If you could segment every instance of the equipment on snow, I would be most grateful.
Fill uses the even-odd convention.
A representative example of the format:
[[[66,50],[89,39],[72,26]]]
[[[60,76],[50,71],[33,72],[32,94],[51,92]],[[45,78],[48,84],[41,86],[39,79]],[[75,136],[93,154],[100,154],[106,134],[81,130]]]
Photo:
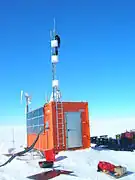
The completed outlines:
[[[104,172],[100,172],[105,174],[109,177],[115,179],[119,179],[123,177],[125,177],[129,175],[129,173],[127,172],[124,174],[120,176],[117,176],[113,173],[107,172],[109,173]]]
[[[45,151],[45,155],[46,161],[41,161],[39,162],[39,166],[42,168],[52,168],[55,160],[55,154],[53,150],[54,149],[49,149],[51,150],[47,150]]]
[[[115,167],[116,166],[108,162],[101,161],[98,163],[98,167],[97,171],[100,172],[98,171],[103,171],[106,172],[104,171],[108,172],[106,171],[113,172],[114,172]]]
[[[98,172],[103,172],[110,175],[117,177],[122,177],[125,173],[126,175],[127,171],[126,167],[118,166],[115,165],[108,162],[102,161],[101,160],[98,164],[97,169]]]
[[[47,161],[50,162],[54,162],[55,160],[55,156],[54,149],[48,149],[50,150],[46,150],[44,155]]]
[[[96,144],[96,146],[94,147],[104,146],[102,147],[107,148],[111,150],[129,151],[131,151],[135,150],[135,130],[131,130],[133,131],[127,131],[123,133],[119,134],[116,135],[116,138],[107,137],[107,135],[99,136],[101,137],[95,136],[91,137],[91,143]]]
[[[49,161],[40,161],[39,164],[40,167],[43,168],[52,168],[54,164],[54,162],[52,161],[47,162]]]

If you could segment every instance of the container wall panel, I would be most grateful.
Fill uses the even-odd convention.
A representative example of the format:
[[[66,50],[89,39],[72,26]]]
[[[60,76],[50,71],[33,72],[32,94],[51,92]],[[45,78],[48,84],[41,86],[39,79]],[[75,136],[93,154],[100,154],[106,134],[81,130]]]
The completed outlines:
[[[64,114],[68,112],[80,112],[81,114],[81,125],[82,133],[82,137],[81,142],[82,140],[82,147],[80,148],[86,148],[90,147],[90,133],[89,122],[88,107],[88,103],[86,102],[87,103],[81,102],[63,102],[64,112]],[[53,103],[53,123],[54,129],[53,127],[54,139],[54,145],[57,150],[57,141],[56,137],[57,129],[56,120],[55,103]],[[68,149],[67,144],[67,136],[66,138],[67,131],[65,115],[64,116],[64,120],[63,118],[64,124],[64,141],[65,147],[60,147],[58,150],[62,148],[63,149],[65,150]],[[59,133],[60,135],[60,130]],[[79,149],[78,147],[77,149]]]
[[[45,121],[45,127],[49,129],[46,130],[45,136],[46,136],[45,140],[46,138],[46,144],[45,149],[52,149],[54,147],[53,136],[53,129],[52,114],[52,106],[50,102],[49,104],[48,104],[44,107]]]

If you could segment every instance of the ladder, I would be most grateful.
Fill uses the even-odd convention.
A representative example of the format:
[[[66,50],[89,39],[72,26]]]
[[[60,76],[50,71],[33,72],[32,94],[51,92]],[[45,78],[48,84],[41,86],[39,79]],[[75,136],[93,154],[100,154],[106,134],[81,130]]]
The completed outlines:
[[[64,142],[64,114],[63,105],[62,101],[56,101],[56,121],[57,133],[56,137],[57,135],[57,147],[59,148],[64,147],[65,143]]]

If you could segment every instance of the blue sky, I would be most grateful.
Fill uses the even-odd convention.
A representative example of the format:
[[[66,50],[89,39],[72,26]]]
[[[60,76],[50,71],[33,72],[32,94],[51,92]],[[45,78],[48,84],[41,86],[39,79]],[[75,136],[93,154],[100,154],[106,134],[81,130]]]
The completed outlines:
[[[53,27],[53,18],[55,15],[56,21],[56,27],[59,34],[61,36],[60,61],[57,67],[57,72],[60,82],[60,87],[64,100],[74,100],[76,101],[85,100],[89,102],[90,119],[105,119],[131,117],[135,117],[135,72],[134,68],[135,62],[135,0],[109,0],[64,1],[60,0],[56,1],[48,0],[44,1],[26,0],[14,1],[6,0],[0,2],[0,75],[1,79],[0,100],[0,124],[25,124],[24,113],[24,102],[20,106],[20,93],[21,89],[29,92],[32,96],[32,108],[36,108],[44,104],[45,96],[51,93],[51,72],[50,49],[50,31]]]

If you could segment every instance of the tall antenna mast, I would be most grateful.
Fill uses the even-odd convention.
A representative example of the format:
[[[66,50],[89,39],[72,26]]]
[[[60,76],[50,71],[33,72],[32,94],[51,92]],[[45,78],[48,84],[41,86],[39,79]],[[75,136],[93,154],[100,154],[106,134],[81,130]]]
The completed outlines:
[[[52,70],[52,100],[54,101],[58,101],[56,102],[60,101],[60,91],[58,87],[59,83],[58,85],[58,82],[56,74],[56,65],[58,62],[58,50],[60,46],[60,38],[56,33],[56,24],[55,19],[54,17],[54,21],[53,34],[51,31],[51,54]]]
[[[54,33],[54,37],[56,35],[55,32],[56,34],[56,29],[55,18],[54,19],[54,27],[53,31]]]
[[[12,130],[12,135],[13,141],[12,139],[13,146],[13,150],[15,148],[15,144],[14,131],[14,127]]]
[[[52,86],[53,92],[52,97],[52,101],[55,102],[56,116],[56,134],[57,144],[57,148],[60,148],[61,146],[65,146],[64,141],[64,121],[63,116],[64,112],[63,108],[63,104],[61,100],[61,94],[59,88],[59,84],[56,75],[56,65],[58,62],[58,57],[60,45],[60,38],[58,34],[56,34],[56,29],[55,18],[54,21],[54,27],[51,39],[51,54],[52,70]],[[61,133],[62,130],[62,134]],[[60,136],[62,135],[62,137]]]

